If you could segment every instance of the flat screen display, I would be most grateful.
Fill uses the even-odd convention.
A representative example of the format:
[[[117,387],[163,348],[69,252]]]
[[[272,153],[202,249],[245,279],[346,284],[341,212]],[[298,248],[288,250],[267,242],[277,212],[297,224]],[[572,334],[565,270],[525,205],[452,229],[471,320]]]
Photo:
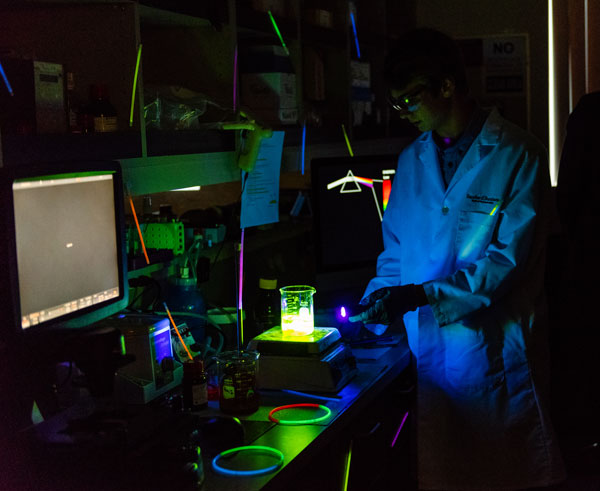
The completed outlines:
[[[48,176],[41,179],[17,179],[12,183],[19,300],[22,330],[76,313],[85,309],[93,309],[122,295],[120,283],[118,228],[116,222],[114,173],[108,172],[100,173]]]

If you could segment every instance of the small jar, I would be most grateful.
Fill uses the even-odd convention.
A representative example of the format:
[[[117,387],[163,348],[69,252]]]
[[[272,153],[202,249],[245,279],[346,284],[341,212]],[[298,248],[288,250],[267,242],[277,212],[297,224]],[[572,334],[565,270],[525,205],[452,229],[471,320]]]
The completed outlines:
[[[182,388],[183,386],[183,397],[184,407],[192,411],[196,411],[204,409],[208,407],[207,378],[204,371],[204,365],[202,360],[190,360],[183,363],[184,370]]]
[[[280,308],[281,304],[280,295],[277,289],[277,279],[260,278],[259,283],[259,290],[254,308],[254,319],[256,334],[259,334],[280,324],[281,316]]]

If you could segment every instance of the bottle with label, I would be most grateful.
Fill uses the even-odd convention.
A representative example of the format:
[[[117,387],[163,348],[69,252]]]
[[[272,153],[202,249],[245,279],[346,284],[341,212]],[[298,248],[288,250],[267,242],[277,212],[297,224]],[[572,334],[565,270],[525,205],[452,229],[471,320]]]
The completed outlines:
[[[96,84],[91,86],[91,102],[88,109],[88,113],[92,115],[94,132],[112,132],[117,131],[118,127],[117,122],[117,113],[115,107],[110,103],[108,88],[106,84]]]
[[[259,290],[254,309],[254,320],[256,335],[280,324],[281,310],[281,303],[279,291],[277,289],[277,279],[259,278]]]
[[[189,360],[183,363],[184,370],[182,387],[184,407],[193,411],[201,410],[208,407],[207,377],[204,371],[204,365],[202,360],[193,359],[195,360]]]

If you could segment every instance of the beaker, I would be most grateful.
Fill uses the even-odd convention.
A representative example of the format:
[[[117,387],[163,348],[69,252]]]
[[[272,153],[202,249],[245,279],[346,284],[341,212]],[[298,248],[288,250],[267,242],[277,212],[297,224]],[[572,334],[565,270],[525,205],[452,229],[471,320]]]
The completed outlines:
[[[257,381],[259,353],[254,351],[225,351],[216,356],[219,378],[219,403],[221,411],[231,414],[250,414],[259,409],[259,395],[257,391]]]
[[[314,330],[314,321],[313,296],[316,291],[315,287],[304,285],[294,285],[280,288],[281,298],[281,328],[284,334],[293,335],[310,335]]]

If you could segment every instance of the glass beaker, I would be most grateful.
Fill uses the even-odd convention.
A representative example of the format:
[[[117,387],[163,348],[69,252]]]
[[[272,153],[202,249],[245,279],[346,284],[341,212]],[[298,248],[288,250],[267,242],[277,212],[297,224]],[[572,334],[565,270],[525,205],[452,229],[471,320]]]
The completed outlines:
[[[257,391],[257,382],[259,353],[254,351],[225,351],[216,356],[219,380],[219,402],[220,408],[223,412],[233,414],[250,414],[259,409],[259,395]]]
[[[310,335],[314,330],[314,321],[313,296],[316,291],[315,287],[304,285],[294,285],[280,288],[281,298],[281,328],[284,334],[297,335]]]

